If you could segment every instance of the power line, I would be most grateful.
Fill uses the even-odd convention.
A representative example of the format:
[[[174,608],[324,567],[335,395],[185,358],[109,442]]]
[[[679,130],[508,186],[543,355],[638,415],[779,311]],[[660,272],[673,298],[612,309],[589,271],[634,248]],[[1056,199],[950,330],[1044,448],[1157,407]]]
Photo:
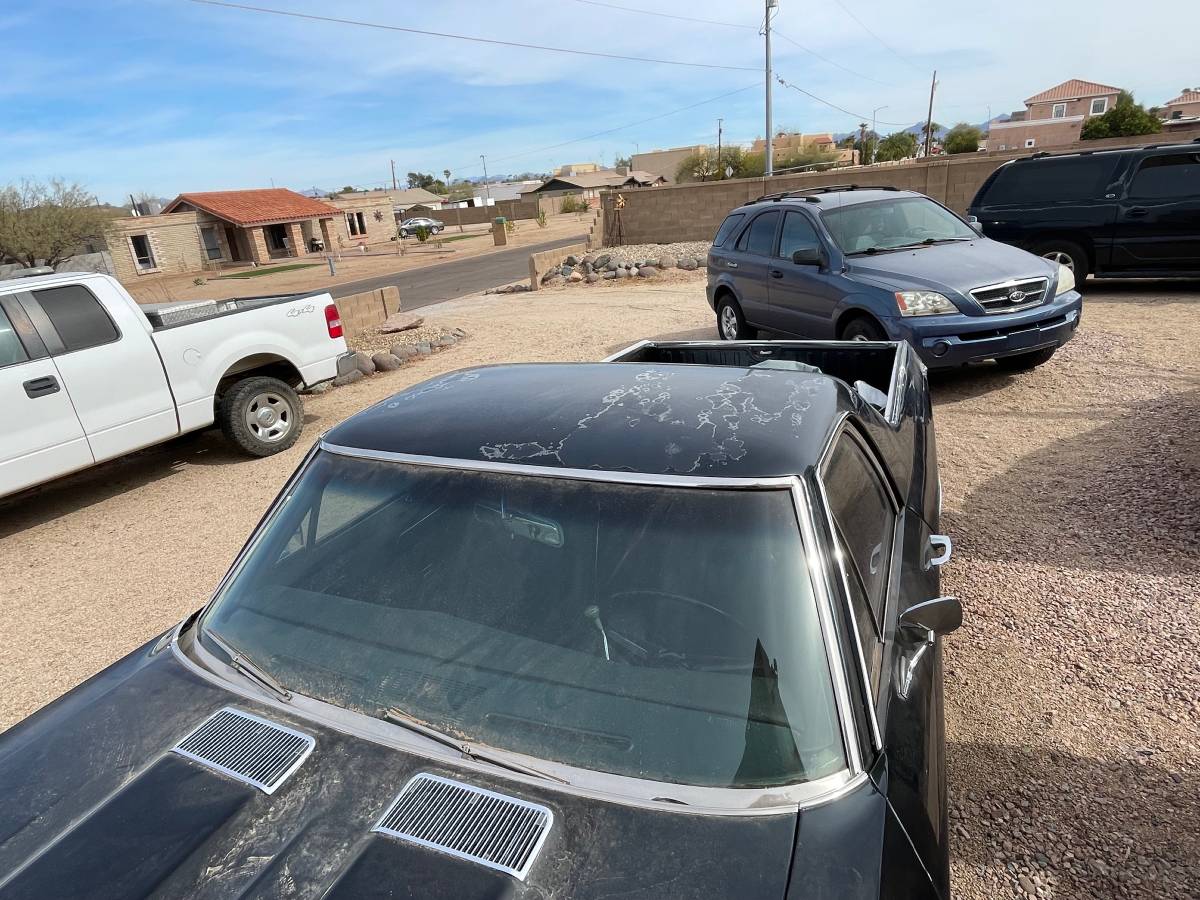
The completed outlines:
[[[773,27],[773,35],[781,38],[829,65],[868,81],[887,87],[892,87],[889,83],[880,80],[856,71],[828,58],[795,40]]]
[[[886,49],[907,65],[918,71],[925,71],[902,55],[873,31],[850,9],[840,0],[833,1],[868,34]]]
[[[321,22],[362,27],[458,40],[493,45],[592,57],[695,68],[716,69],[731,71],[758,71],[757,67],[735,66],[641,57],[603,52],[556,47],[462,35],[373,22],[310,14],[215,0],[188,0],[198,4]]]
[[[856,113],[839,106],[789,82],[782,78],[777,76],[777,81],[783,86],[790,88],[803,94],[831,108],[862,121],[871,117]],[[913,123],[902,123],[896,122],[878,121],[878,124],[890,125],[900,127],[907,127]]]
[[[622,11],[682,21],[714,25],[725,27],[754,30],[756,26],[752,25],[728,22],[678,15],[602,2],[598,0],[575,0],[575,2]]]

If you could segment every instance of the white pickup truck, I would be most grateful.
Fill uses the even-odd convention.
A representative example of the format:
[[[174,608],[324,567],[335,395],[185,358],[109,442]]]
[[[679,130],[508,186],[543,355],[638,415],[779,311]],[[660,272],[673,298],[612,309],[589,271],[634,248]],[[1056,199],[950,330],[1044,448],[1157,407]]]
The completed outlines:
[[[352,369],[337,307],[328,293],[139,306],[113,277],[92,273],[67,273],[0,281],[0,497],[162,441],[218,423],[229,440],[251,456],[267,456],[294,445],[304,419],[298,392]]]

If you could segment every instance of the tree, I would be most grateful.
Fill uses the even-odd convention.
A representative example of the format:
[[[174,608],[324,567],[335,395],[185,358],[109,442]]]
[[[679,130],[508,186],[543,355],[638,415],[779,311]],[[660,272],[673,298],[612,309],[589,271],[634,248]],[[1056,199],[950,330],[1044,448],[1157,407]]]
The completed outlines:
[[[709,149],[689,155],[678,165],[675,179],[677,183],[716,180],[726,178],[725,172],[726,168],[733,169],[732,178],[747,177],[747,159],[750,157],[737,146],[722,148],[719,158],[715,149]],[[760,162],[759,175],[762,168]]]
[[[947,133],[943,140],[943,148],[949,154],[973,153],[977,151],[980,142],[983,138],[983,134],[979,128],[965,123],[958,123]]]
[[[631,166],[631,158],[627,156],[624,157],[617,155],[614,160],[614,168],[625,167]]]
[[[876,161],[895,161],[915,157],[918,147],[917,136],[911,132],[903,131],[892,133],[880,140],[876,155]]]
[[[922,147],[927,140],[931,147],[936,138],[937,133],[943,129],[943,126],[935,121],[933,121],[921,125],[920,132],[922,139]]]
[[[1156,133],[1161,130],[1161,122],[1156,116],[1144,109],[1142,105],[1135,102],[1132,94],[1121,90],[1114,106],[1102,115],[1089,117],[1081,129],[1081,139],[1088,140],[1124,136],[1132,136]]]
[[[78,184],[64,182],[56,179],[46,183],[27,181],[9,185],[0,192],[0,259],[17,261],[31,267],[39,265],[51,266],[84,248],[88,243],[101,240],[106,226],[113,216],[112,210],[98,207],[94,197]]]

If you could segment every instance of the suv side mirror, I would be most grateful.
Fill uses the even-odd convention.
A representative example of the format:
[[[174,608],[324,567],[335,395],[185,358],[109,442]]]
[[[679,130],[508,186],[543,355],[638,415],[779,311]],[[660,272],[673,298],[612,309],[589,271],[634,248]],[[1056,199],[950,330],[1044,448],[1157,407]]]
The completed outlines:
[[[819,248],[815,247],[808,247],[795,250],[792,255],[792,262],[796,265],[806,265],[817,266],[821,265],[821,253]]]
[[[962,607],[958,598],[951,596],[943,596],[911,606],[901,614],[898,625],[902,628],[907,628],[944,635],[954,631],[962,625]]]

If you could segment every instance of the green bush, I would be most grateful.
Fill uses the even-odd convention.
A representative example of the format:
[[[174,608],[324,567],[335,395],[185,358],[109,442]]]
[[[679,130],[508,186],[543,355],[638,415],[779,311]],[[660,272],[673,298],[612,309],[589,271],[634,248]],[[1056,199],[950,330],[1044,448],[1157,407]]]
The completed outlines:
[[[588,204],[582,198],[578,198],[572,195],[566,195],[561,198],[560,212],[565,213],[585,212],[588,208]]]
[[[984,134],[979,129],[966,123],[959,123],[949,130],[943,140],[943,148],[947,154],[973,153],[977,151]]]
[[[1136,102],[1130,93],[1121,91],[1115,105],[1102,115],[1089,117],[1084,124],[1081,133],[1081,139],[1088,140],[1125,136],[1134,136],[1161,132],[1161,124],[1159,119]]]
[[[422,225],[417,227],[414,232],[415,236],[419,242],[425,243],[430,236],[431,233],[428,227]]]
[[[544,210],[539,209],[539,210],[535,218],[536,225],[540,228],[546,228],[548,224],[547,216]]]

